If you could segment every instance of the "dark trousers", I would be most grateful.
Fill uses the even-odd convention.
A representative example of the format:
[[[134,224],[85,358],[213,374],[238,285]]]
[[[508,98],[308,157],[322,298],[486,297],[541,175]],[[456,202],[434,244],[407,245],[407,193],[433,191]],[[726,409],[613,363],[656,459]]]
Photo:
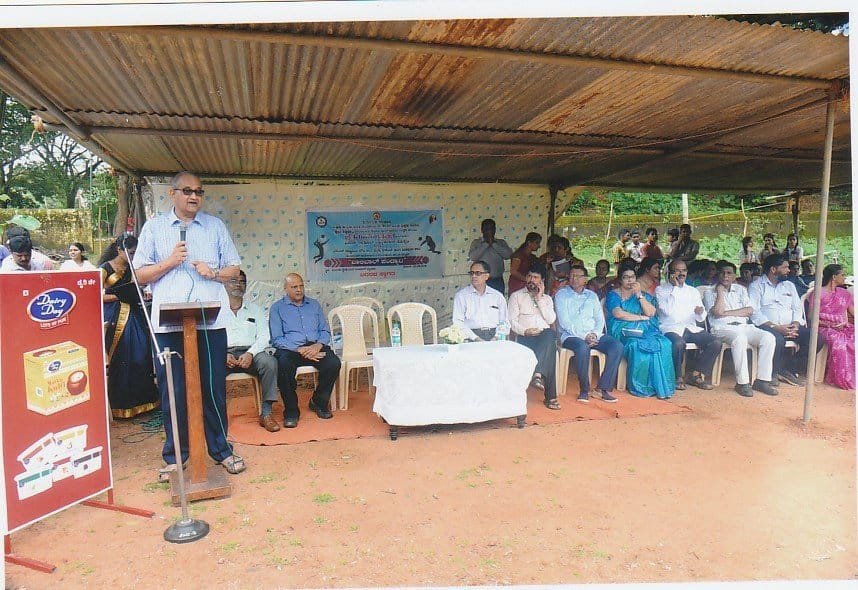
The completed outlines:
[[[800,326],[798,330],[798,336],[789,340],[795,341],[799,346],[798,352],[788,358],[786,357],[785,344],[787,339],[773,328],[769,326],[760,326],[760,328],[773,334],[775,338],[776,344],[772,365],[772,378],[773,382],[777,382],[777,375],[785,370],[797,373],[806,371],[807,355],[809,347],[810,331],[806,326]],[[817,353],[821,350],[824,344],[824,339],[820,336],[817,343]]]
[[[319,407],[328,407],[334,385],[338,378],[341,365],[340,360],[329,346],[323,345],[322,349],[326,354],[324,358],[319,361],[312,361],[305,358],[296,352],[278,348],[275,353],[278,365],[278,376],[277,381],[285,407],[284,418],[297,418],[300,414],[298,404],[296,370],[302,366],[312,366],[319,371],[317,387],[312,396],[313,403]]]
[[[551,329],[546,329],[536,336],[517,335],[516,342],[532,350],[537,358],[537,364],[535,372],[541,374],[545,388],[544,394],[546,400],[556,399],[557,394],[556,389],[556,332]]]
[[[197,330],[199,363],[204,429],[208,452],[211,458],[219,462],[232,455],[232,450],[226,439],[228,428],[226,404],[226,360],[227,338],[225,329]],[[183,464],[189,456],[183,337],[183,332],[156,333],[159,346],[180,353],[171,357],[173,382],[174,386],[177,419]],[[171,422],[166,367],[157,358],[155,364],[161,399],[162,413],[166,436],[161,456],[167,464],[176,464],[175,447]]]
[[[686,329],[682,337],[672,332],[664,334],[672,343],[672,356],[676,378],[682,377],[682,365],[686,351],[685,347],[686,343],[692,343],[698,346],[696,358],[688,363],[687,370],[700,372],[711,380],[715,362],[721,351],[721,342],[707,331],[693,332]]]
[[[503,277],[493,277],[488,279],[487,285],[497,290],[502,294],[505,294],[505,283]]]
[[[603,334],[594,349],[606,355],[605,367],[597,385],[598,389],[610,392],[616,388],[618,369],[624,353],[624,347],[622,343],[609,335]],[[590,389],[590,352],[591,348],[582,338],[574,337],[569,337],[563,342],[562,347],[574,351],[573,365],[579,381],[579,391],[589,393]]]

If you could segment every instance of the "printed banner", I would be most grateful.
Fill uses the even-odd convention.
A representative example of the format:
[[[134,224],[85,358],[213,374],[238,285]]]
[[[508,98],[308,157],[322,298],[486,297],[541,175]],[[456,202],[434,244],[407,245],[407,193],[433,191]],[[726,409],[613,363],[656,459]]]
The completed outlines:
[[[7,513],[2,525],[4,533],[13,531],[109,489],[112,481],[108,429],[108,407],[105,386],[105,364],[100,272],[96,271],[74,272],[51,271],[0,274],[0,414],[3,476]]]
[[[332,210],[307,212],[307,279],[323,281],[355,281],[403,279],[437,279],[443,276],[443,229],[442,208],[427,210]]]

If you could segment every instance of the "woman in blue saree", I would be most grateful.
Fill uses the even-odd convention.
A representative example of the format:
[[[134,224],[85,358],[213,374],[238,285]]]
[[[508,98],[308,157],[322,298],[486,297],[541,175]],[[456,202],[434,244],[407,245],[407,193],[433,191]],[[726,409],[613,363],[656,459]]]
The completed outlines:
[[[102,276],[105,331],[105,343],[107,354],[108,396],[112,413],[115,418],[129,418],[156,408],[160,398],[155,382],[151,341],[137,289],[132,280],[128,256],[133,256],[138,240],[132,235],[123,235],[116,239],[103,253],[99,263]]]
[[[656,300],[651,294],[642,291],[636,277],[634,269],[626,267],[620,270],[620,287],[607,293],[606,304],[608,333],[623,343],[628,366],[627,387],[631,394],[640,397],[650,397],[654,395],[661,399],[671,398],[675,388],[675,378],[671,353],[671,342],[659,332],[656,314]]]

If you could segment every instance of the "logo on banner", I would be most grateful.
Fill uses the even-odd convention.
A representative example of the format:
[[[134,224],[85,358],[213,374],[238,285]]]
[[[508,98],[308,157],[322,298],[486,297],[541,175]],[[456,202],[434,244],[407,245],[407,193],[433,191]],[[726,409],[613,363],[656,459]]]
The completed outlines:
[[[76,297],[72,292],[65,289],[53,289],[43,292],[32,299],[28,305],[27,312],[30,319],[39,324],[40,329],[49,329],[68,324],[70,311],[75,307]]]

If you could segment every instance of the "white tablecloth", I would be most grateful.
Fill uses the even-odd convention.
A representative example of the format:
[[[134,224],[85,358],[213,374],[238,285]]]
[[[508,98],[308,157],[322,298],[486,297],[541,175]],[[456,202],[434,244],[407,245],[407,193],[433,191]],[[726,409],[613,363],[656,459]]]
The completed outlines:
[[[377,348],[373,350],[374,383],[376,391],[373,410],[393,426],[407,426],[437,424],[472,423],[507,417],[526,415],[527,389],[537,362],[534,354],[530,349],[510,341],[495,341],[447,345],[412,346],[392,348]]]

